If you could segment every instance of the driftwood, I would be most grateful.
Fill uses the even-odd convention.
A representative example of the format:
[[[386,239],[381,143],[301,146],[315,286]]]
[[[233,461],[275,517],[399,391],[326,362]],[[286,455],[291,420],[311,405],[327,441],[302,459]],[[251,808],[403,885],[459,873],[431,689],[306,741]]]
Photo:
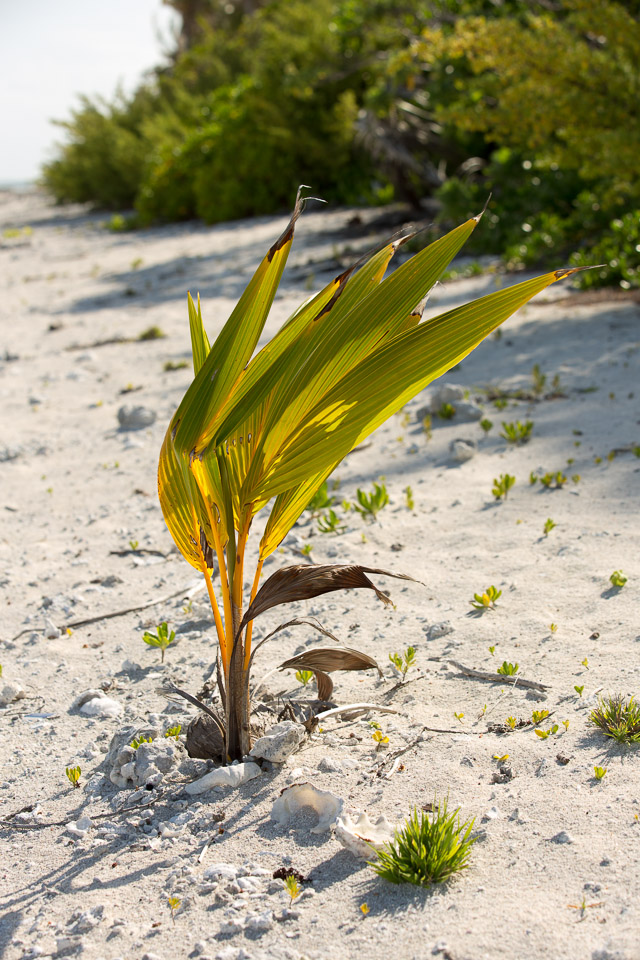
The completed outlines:
[[[428,658],[433,661],[445,662],[453,666],[462,674],[471,678],[491,682],[498,682],[504,685],[508,683],[513,689],[517,686],[526,689],[530,689],[542,692],[549,690],[549,686],[536,681],[527,680],[516,674],[507,677],[497,673],[490,673],[470,668],[454,660],[437,657]]]

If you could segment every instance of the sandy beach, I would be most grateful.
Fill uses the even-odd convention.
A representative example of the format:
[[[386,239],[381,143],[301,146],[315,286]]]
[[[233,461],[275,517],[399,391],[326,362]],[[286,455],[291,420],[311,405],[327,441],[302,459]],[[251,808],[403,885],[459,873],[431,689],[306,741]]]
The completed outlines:
[[[192,222],[129,233],[105,230],[106,217],[79,207],[56,207],[38,191],[0,194],[0,579],[2,672],[0,810],[2,846],[0,942],[5,959],[81,955],[89,960],[305,960],[444,958],[448,960],[638,960],[640,954],[640,747],[619,747],[587,722],[599,694],[640,694],[638,502],[640,471],[639,304],[621,298],[594,302],[560,283],[539,296],[455,369],[406,406],[339,466],[329,484],[344,531],[324,534],[307,512],[265,567],[265,575],[294,562],[354,562],[412,575],[417,583],[372,577],[395,604],[386,608],[369,590],[338,593],[267,612],[256,624],[257,639],[292,617],[315,617],[341,641],[374,657],[383,672],[334,673],[336,705],[366,702],[398,711],[329,718],[283,764],[265,764],[260,775],[236,788],[217,786],[196,795],[186,789],[214,765],[187,757],[183,735],[196,709],[165,692],[168,681],[196,695],[215,673],[216,635],[203,584],[173,546],[156,497],[156,468],[164,431],[192,376],[186,292],[200,293],[205,327],[213,338],[288,217],[266,217],[208,227]],[[427,888],[389,884],[339,843],[331,829],[312,833],[316,815],[307,810],[284,825],[271,817],[274,803],[286,785],[305,781],[340,798],[346,809],[401,823],[411,811],[445,797],[478,831],[468,869],[448,883]],[[384,228],[385,210],[308,209],[297,224],[296,241],[262,343],[299,303],[395,228]],[[257,653],[252,680],[264,681],[254,699],[276,708],[316,696],[278,664],[324,639],[307,626],[286,629]],[[113,783],[113,737],[154,736],[182,725],[164,777],[150,789]],[[488,273],[438,285],[427,306],[430,316],[524,277]],[[373,522],[342,506],[383,476],[391,500]],[[164,661],[141,637],[164,620],[177,633]],[[423,416],[444,383],[460,401],[452,419]],[[282,867],[302,874],[301,896],[292,903],[276,873]],[[502,423],[533,422],[528,443],[507,443]],[[502,592],[494,610],[474,611],[469,600],[492,585]],[[401,684],[388,655],[416,649],[415,663]],[[504,501],[492,496],[493,481],[506,473],[517,480]],[[559,728],[545,738],[536,735],[532,711],[549,710],[543,729]],[[377,750],[370,721],[377,722],[390,742]],[[116,705],[90,713],[82,706],[103,698]],[[519,665],[516,677],[498,676],[502,661]],[[79,789],[73,789],[64,772],[80,765]],[[485,434],[476,418],[478,406],[494,426]],[[540,478],[560,472],[567,481],[544,486]],[[617,589],[608,578],[620,569],[629,580]],[[123,407],[145,410],[132,425]],[[546,380],[535,391],[533,365]],[[164,336],[139,339],[154,327]],[[597,782],[594,765],[608,770]]]

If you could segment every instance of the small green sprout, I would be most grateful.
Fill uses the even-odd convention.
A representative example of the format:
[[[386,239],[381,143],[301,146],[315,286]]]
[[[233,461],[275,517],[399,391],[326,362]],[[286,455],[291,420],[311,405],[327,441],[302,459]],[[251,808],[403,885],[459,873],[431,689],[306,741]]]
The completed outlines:
[[[588,670],[589,670],[589,666],[588,657],[584,656],[586,657],[581,661],[582,666],[586,667],[584,668]]]
[[[493,586],[488,587],[482,594],[474,593],[474,599],[468,602],[476,609],[479,610],[495,609],[496,603],[502,592],[492,585]]]
[[[184,360],[176,361],[169,360],[164,363],[163,368],[163,372],[171,372],[186,368],[189,366],[188,361]]]
[[[488,434],[495,424],[487,418],[480,419],[479,425],[485,434]]]
[[[161,652],[161,662],[164,662],[165,651],[175,638],[175,630],[169,634],[168,623],[165,621],[158,625],[156,634],[146,631],[143,635],[143,640],[148,646],[159,648]]]
[[[544,537],[548,536],[549,532],[556,527],[557,524],[549,517],[545,522],[543,529]]]
[[[533,710],[532,715],[532,721],[535,725],[539,725],[545,718],[549,716],[549,710],[545,709],[540,710]]]
[[[301,684],[306,687],[308,683],[312,680],[314,675],[313,671],[307,670],[298,670],[295,674],[295,678]]]
[[[450,403],[443,403],[437,412],[437,416],[441,419],[447,420],[451,420],[455,416],[456,412],[456,408]]]
[[[517,674],[519,668],[519,664],[517,663],[514,664],[505,660],[501,666],[497,668],[497,673],[504,676],[513,676]]]
[[[533,421],[526,421],[524,424],[519,421],[514,422],[502,422],[503,431],[500,435],[510,443],[521,445],[526,443],[530,440],[532,430],[534,425]]]
[[[558,625],[552,622],[550,625],[549,630],[550,628],[551,633],[553,633],[557,632],[558,626]]]
[[[389,741],[389,736],[384,734],[382,730],[378,729],[373,731],[372,738],[376,744],[376,751],[380,750],[384,745],[388,745]]]
[[[168,728],[167,729],[164,734],[164,738],[174,738],[178,742],[182,727],[180,723],[176,725]],[[151,742],[150,740],[146,742]]]
[[[541,739],[547,739],[551,735],[555,735],[559,728],[557,724],[554,724],[551,728],[547,730],[535,729],[534,731],[537,736]]]
[[[323,510],[331,508],[335,503],[335,498],[328,494],[328,484],[326,480],[321,485],[316,492],[307,505],[306,510],[311,512],[314,517]]]
[[[599,699],[597,706],[590,712],[588,722],[598,727],[605,735],[613,738],[616,742],[624,744],[640,743],[640,706],[632,696],[627,702],[622,694],[618,694]]]
[[[412,488],[408,486],[404,488],[405,499],[405,503],[408,510],[413,511],[415,507],[415,505]]]
[[[493,645],[488,647],[491,657],[495,655],[495,645]]]
[[[583,693],[584,689],[584,685],[574,685],[574,689],[580,698],[582,698]]]
[[[542,374],[539,364],[535,364],[532,369],[533,392],[537,397],[543,394],[547,379],[546,375]]]
[[[0,678],[2,675],[2,665],[0,665]]]
[[[175,911],[181,906],[181,901],[178,897],[174,896],[167,897],[168,904],[170,908],[172,921],[175,925]]]
[[[529,483],[530,485],[534,485],[538,482],[538,477],[534,471],[531,471],[529,475]]]
[[[313,547],[311,543],[307,543],[302,547],[300,552],[305,556],[309,557],[312,551]]]
[[[137,550],[139,545],[139,541],[135,540],[129,540],[129,546],[132,551],[136,551]]]
[[[579,474],[573,474],[571,478],[573,483],[577,484],[581,482],[581,475]]]
[[[617,588],[622,588],[628,581],[628,577],[620,570],[616,570],[610,575],[609,580],[612,585]]]
[[[402,679],[404,680],[408,671],[415,663],[416,649],[410,645],[402,654],[395,652],[389,654],[389,660],[402,675]]]
[[[71,785],[75,788],[79,788],[79,782],[81,774],[81,769],[79,765],[74,767],[69,767],[65,768],[66,775]]]
[[[132,749],[136,750],[144,743],[149,743],[153,742],[153,737],[148,737],[140,736],[135,738],[131,741],[130,745]]]
[[[186,615],[192,614],[193,607],[193,603],[192,599],[188,599],[185,603],[182,608],[182,612]]]
[[[561,489],[567,481],[567,477],[560,471],[554,472],[546,472],[540,479],[541,484],[547,489]]]
[[[494,405],[496,410],[500,411],[504,410],[507,406],[508,402],[506,398],[499,398],[494,401]]]
[[[378,859],[369,862],[378,875],[393,883],[408,883],[424,886],[445,881],[457,872],[468,867],[471,848],[476,838],[471,836],[474,820],[460,822],[459,809],[449,815],[446,800],[432,808],[431,818],[423,811],[415,809],[403,825],[396,829],[394,839],[378,852]]]
[[[570,719],[566,719],[562,721],[562,725],[564,726],[565,730],[567,733],[570,725]]]
[[[422,429],[424,433],[427,440],[430,440],[432,436],[432,418],[430,414],[426,414],[422,421]]]
[[[465,722],[464,721],[464,712],[459,712],[459,713],[454,711],[454,717],[461,723]]]
[[[369,914],[370,910],[369,905],[365,902],[360,905],[360,910],[363,916],[364,917],[365,917]]]
[[[141,257],[137,257],[132,260],[130,266],[133,271],[138,270],[142,266],[144,261]]]
[[[607,768],[599,766],[594,766],[594,775],[597,782],[601,781],[607,773]]]
[[[332,534],[340,534],[344,532],[346,527],[341,521],[333,509],[329,509],[328,513],[325,514],[318,517],[318,528],[321,533]]]
[[[505,721],[507,726],[512,730],[516,729],[517,722],[517,718],[510,716]]]
[[[374,481],[372,493],[367,493],[358,487],[356,494],[358,502],[353,505],[354,509],[364,518],[376,519],[377,515],[389,502],[389,496],[384,482],[378,483]]]
[[[495,754],[493,755],[493,759],[500,763],[505,762],[508,758],[509,760],[509,754],[507,753],[503,755]]]
[[[290,898],[290,905],[292,905],[295,899],[299,897],[301,893],[301,890],[298,881],[294,875],[288,875],[284,881],[284,886]]]
[[[507,474],[500,474],[499,478],[494,478],[493,482],[492,493],[494,498],[498,500],[507,498],[508,492],[515,484],[516,480],[515,476]]]
[[[150,341],[165,338],[166,334],[157,326],[153,325],[141,332],[137,339],[140,341]]]

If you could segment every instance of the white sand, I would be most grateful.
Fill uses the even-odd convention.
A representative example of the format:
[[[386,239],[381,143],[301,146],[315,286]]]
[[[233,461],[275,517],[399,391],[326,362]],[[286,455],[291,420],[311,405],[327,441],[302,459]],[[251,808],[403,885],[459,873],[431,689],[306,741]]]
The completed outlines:
[[[410,573],[426,585],[377,580],[397,605],[387,611],[368,591],[335,594],[266,615],[255,625],[257,637],[294,615],[313,614],[347,643],[374,656],[390,677],[388,653],[414,644],[422,679],[388,696],[394,681],[368,673],[334,674],[337,704],[366,700],[398,707],[401,716],[375,714],[395,751],[414,740],[425,725],[456,732],[427,733],[389,780],[371,773],[380,761],[366,720],[327,725],[277,772],[265,773],[241,787],[188,798],[177,770],[165,779],[163,798],[147,810],[100,820],[80,839],[63,825],[34,829],[3,825],[1,942],[7,960],[68,952],[92,958],[348,958],[429,957],[551,960],[640,958],[639,748],[619,749],[586,724],[595,693],[640,693],[638,599],[638,459],[629,451],[607,460],[609,451],[640,443],[637,304],[565,305],[557,299],[525,308],[445,379],[480,397],[478,387],[530,388],[533,363],[550,379],[558,374],[567,399],[485,407],[495,427],[486,440],[477,424],[436,421],[429,441],[414,418],[426,396],[414,401],[338,468],[340,499],[384,474],[392,502],[372,525],[349,513],[347,533],[313,536],[313,560],[353,561]],[[202,592],[184,614],[182,595],[148,610],[87,625],[53,639],[44,638],[45,617],[58,626],[185,590],[196,574],[173,549],[154,491],[157,456],[166,425],[192,376],[189,368],[163,373],[164,361],[190,358],[185,291],[201,292],[206,327],[214,335],[286,218],[265,218],[208,228],[192,223],[117,236],[101,228],[102,217],[51,206],[38,194],[0,196],[1,229],[30,226],[33,232],[0,239],[1,318],[0,359],[0,489],[1,685],[17,680],[28,696],[1,709],[0,820],[37,802],[41,824],[104,814],[138,797],[105,784],[101,765],[112,734],[129,724],[189,722],[189,705],[170,706],[158,687],[167,676],[196,694],[210,672],[215,653],[213,626],[196,622],[167,653],[164,667],[141,634],[166,618],[175,630],[187,621],[211,621]],[[271,823],[272,803],[295,769],[355,807],[394,820],[446,793],[482,831],[468,870],[448,885],[427,890],[386,884],[328,835]],[[272,332],[302,298],[330,277],[306,262],[330,258],[335,245],[363,249],[375,240],[343,232],[352,211],[305,213],[267,332]],[[270,872],[285,864],[312,878],[292,917],[276,920],[289,900],[267,876],[257,879],[248,895],[203,885],[203,871],[217,861],[241,867],[247,860]],[[549,685],[546,695],[460,676],[447,659],[493,673],[503,660],[519,663],[521,676]],[[302,626],[269,643],[256,657],[255,680],[321,637]],[[102,683],[125,712],[106,719],[69,712],[76,695]],[[526,719],[546,706],[560,731],[543,741],[529,728],[505,735],[483,731],[510,716]],[[494,288],[486,276],[441,286],[428,306],[436,311]],[[118,431],[117,410],[140,403],[158,414],[153,426],[137,432]],[[514,449],[498,436],[501,420],[534,420],[531,443]],[[293,562],[315,524],[305,520],[265,570]],[[529,471],[560,471],[581,477],[555,492],[528,485]],[[167,339],[67,350],[116,336],[134,337],[153,324],[163,329]],[[474,617],[468,600],[491,583],[503,592],[496,610]],[[458,437],[478,441],[478,454],[461,466],[450,461],[449,442]],[[274,673],[265,682],[270,694],[303,696],[291,673]],[[491,498],[492,478],[508,472],[518,479],[505,504]],[[159,826],[184,811],[193,817],[163,840]],[[317,772],[323,757],[356,761],[339,772]],[[507,783],[491,783],[504,753],[515,777]],[[82,767],[81,790],[71,790],[63,771],[74,763]],[[610,590],[609,575],[620,568],[630,577],[623,590]],[[428,641],[427,628],[449,620],[453,633]],[[170,891],[182,902],[173,924],[166,898]],[[116,555],[133,543],[158,553]],[[403,489],[410,485],[416,503],[412,513],[405,507]],[[596,784],[593,765],[607,766],[606,778]],[[548,516],[558,524],[546,538],[541,533]],[[551,840],[565,830],[570,843]]]

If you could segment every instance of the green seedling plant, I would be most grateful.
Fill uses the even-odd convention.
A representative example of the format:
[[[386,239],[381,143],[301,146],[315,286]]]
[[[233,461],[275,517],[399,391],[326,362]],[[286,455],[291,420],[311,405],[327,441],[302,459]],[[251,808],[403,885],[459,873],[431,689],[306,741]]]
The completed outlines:
[[[556,734],[559,728],[557,724],[554,724],[552,727],[546,730],[538,729],[536,728],[534,731],[539,738],[544,740],[548,738],[552,735]]]
[[[163,372],[172,372],[187,368],[189,365],[186,360],[175,361],[169,360],[164,363],[163,368]]]
[[[171,738],[178,742],[182,727],[181,723],[176,725],[168,728],[167,729],[164,734],[164,738]],[[150,740],[146,742],[151,742]]]
[[[474,599],[468,602],[476,609],[482,611],[491,609],[495,609],[497,601],[503,592],[492,585],[481,593],[474,593]]]
[[[595,765],[594,768],[594,774],[595,778],[598,782],[602,781],[606,774],[608,768],[603,767]]]
[[[545,522],[543,529],[543,531],[545,538],[551,531],[551,530],[555,528],[557,524],[549,517]]]
[[[552,634],[556,633],[558,628],[558,625],[552,622],[550,625],[549,629]]]
[[[364,919],[369,913],[370,911],[369,905],[365,902],[360,905],[360,910]]]
[[[574,690],[578,695],[581,699],[582,698],[584,689],[584,685],[574,685]]]
[[[519,421],[514,422],[502,422],[503,431],[500,435],[510,443],[521,445],[526,443],[530,440],[532,431],[534,424],[532,421],[527,421],[523,424]]]
[[[299,670],[294,674],[297,681],[302,685],[306,687],[313,678],[313,671],[307,670]]]
[[[290,898],[290,907],[296,899],[300,896],[301,892],[300,886],[295,876],[289,874],[284,881],[284,886],[286,891]]]
[[[505,723],[511,730],[515,730],[515,729],[517,725],[517,718],[512,716],[510,716],[506,719]]]
[[[299,194],[289,225],[271,246],[213,344],[206,333],[199,302],[187,297],[194,377],[167,428],[159,460],[158,491],[165,522],[181,554],[204,577],[217,634],[224,715],[217,720],[228,760],[239,760],[251,750],[250,675],[253,663],[252,631],[255,619],[274,606],[345,588],[373,589],[364,568],[354,564],[299,564],[278,569],[261,583],[264,562],[276,551],[319,488],[345,456],[438,377],[456,365],[521,306],[556,281],[576,272],[566,268],[507,287],[423,322],[418,307],[478,225],[475,217],[433,242],[391,272],[386,269],[399,244],[392,240],[341,274],[299,307],[270,340],[259,346],[304,204]],[[257,550],[249,539],[255,516],[269,509]],[[256,557],[255,569],[245,571],[245,561]]]
[[[310,500],[305,509],[311,513],[313,518],[321,513],[321,511],[330,509],[335,503],[335,498],[329,494],[327,481],[324,481]]]
[[[499,478],[494,478],[493,482],[492,493],[495,499],[499,500],[507,498],[508,492],[515,484],[516,480],[515,476],[507,474],[500,474]]]
[[[358,487],[356,494],[358,502],[353,504],[353,508],[360,513],[363,518],[368,519],[375,520],[378,514],[389,502],[389,496],[384,482],[379,483],[374,482],[372,491],[367,493]]]
[[[163,330],[156,325],[153,325],[141,332],[137,339],[140,341],[149,341],[166,338],[166,335]]]
[[[303,556],[308,557],[310,556],[313,548],[313,546],[311,543],[307,543],[302,546],[300,551]]]
[[[547,379],[546,375],[542,374],[539,364],[534,364],[531,374],[532,376],[532,381],[533,391],[536,396],[541,396],[544,392]]]
[[[138,549],[139,545],[139,541],[135,540],[129,540],[129,546],[131,550],[135,552]]]
[[[73,767],[66,767],[65,772],[68,779],[73,788],[79,788],[80,785],[79,782],[81,774],[81,770],[80,766],[75,766]]]
[[[146,737],[141,735],[141,736],[135,738],[131,741],[130,745],[133,750],[137,750],[143,743],[149,743],[153,742],[153,737]]]
[[[389,660],[401,674],[403,682],[406,678],[406,674],[411,667],[416,665],[415,664],[416,649],[410,645],[402,654],[397,652],[389,653]]]
[[[562,725],[564,726],[565,732],[569,732],[568,731],[570,724],[570,719],[566,719],[562,721]]]
[[[586,657],[581,661],[581,665],[586,669],[589,670],[589,666],[588,657],[584,656]]]
[[[640,743],[640,706],[633,696],[627,700],[622,694],[617,694],[599,698],[598,704],[589,714],[588,722],[598,727],[605,735],[614,739],[618,744],[631,744]]]
[[[173,923],[175,924],[175,914],[176,910],[180,907],[181,901],[178,897],[174,896],[168,896],[167,900],[171,913],[171,918]]]
[[[318,517],[317,523],[319,532],[327,534],[334,534],[338,535],[343,533],[346,529],[346,525],[342,523],[340,519],[333,509],[329,509],[327,513]]]
[[[456,408],[450,403],[446,402],[441,405],[437,412],[437,416],[441,419],[446,420],[452,420],[456,413]]]
[[[505,398],[499,398],[494,401],[494,405],[497,411],[501,411],[505,409],[508,405],[508,400]]]
[[[427,441],[432,438],[432,418],[430,414],[426,414],[422,420],[422,429],[425,435]]]
[[[540,478],[540,482],[545,489],[561,489],[567,481],[567,477],[560,471],[554,472],[547,472]]]
[[[609,580],[613,587],[621,589],[628,581],[628,577],[620,570],[616,570],[610,575]]]
[[[380,750],[383,746],[387,746],[389,742],[389,736],[384,733],[381,729],[375,729],[372,735],[372,738],[376,744],[376,752]]]
[[[495,645],[492,645],[488,647],[491,656],[494,656],[495,654]]]
[[[517,663],[514,664],[505,660],[502,665],[497,668],[497,673],[503,676],[513,676],[517,674],[519,668],[519,664]]]
[[[164,663],[165,653],[166,650],[175,639],[175,631],[169,632],[168,625],[165,620],[157,627],[157,633],[152,633],[146,630],[142,637],[143,641],[148,645],[152,647],[159,648],[161,652],[161,662]]]
[[[467,868],[469,864],[471,848],[476,838],[471,836],[474,824],[473,819],[460,822],[459,809],[449,814],[446,800],[434,805],[430,814],[416,808],[402,826],[396,829],[394,839],[378,851],[378,857],[369,863],[378,875],[395,884],[408,883],[425,887],[448,880],[455,874]]]
[[[406,506],[409,511],[413,511],[415,509],[415,505],[412,488],[410,486],[404,487],[405,501]]]
[[[545,709],[540,710],[533,710],[532,715],[532,720],[533,724],[538,725],[545,719],[549,716],[549,710]]]
[[[465,716],[464,712],[455,712],[454,710],[454,717],[462,724],[464,721],[464,716]]]
[[[488,418],[484,418],[480,420],[479,425],[485,434],[486,436],[490,432],[494,425],[492,421],[491,422]]]

